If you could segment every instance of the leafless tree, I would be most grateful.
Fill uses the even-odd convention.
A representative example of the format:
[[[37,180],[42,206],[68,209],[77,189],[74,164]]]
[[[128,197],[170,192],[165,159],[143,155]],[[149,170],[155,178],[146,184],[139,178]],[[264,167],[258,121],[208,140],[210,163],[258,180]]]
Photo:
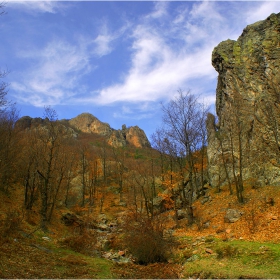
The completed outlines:
[[[207,111],[202,104],[198,102],[198,98],[189,91],[185,93],[181,90],[178,90],[178,95],[165,106],[162,106],[163,112],[163,126],[165,133],[165,142],[169,144],[169,150],[177,163],[181,172],[183,201],[186,203],[186,207],[188,211],[188,215],[189,223],[192,224],[194,220],[192,204],[193,202],[194,194],[198,191],[199,185],[197,170],[195,163],[196,161],[194,155],[195,151],[201,149],[206,143],[206,129],[204,128],[205,124]]]

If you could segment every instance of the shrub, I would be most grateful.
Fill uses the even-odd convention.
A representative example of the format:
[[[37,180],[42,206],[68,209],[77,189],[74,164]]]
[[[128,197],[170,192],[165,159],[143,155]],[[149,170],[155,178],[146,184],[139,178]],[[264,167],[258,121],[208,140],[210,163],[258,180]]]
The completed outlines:
[[[15,235],[20,230],[20,226],[22,222],[23,217],[22,216],[18,211],[9,211],[6,213],[6,217],[2,220],[0,224],[2,229],[2,233],[3,237],[7,237]]]
[[[75,234],[70,236],[66,238],[62,241],[62,244],[65,245],[73,250],[77,252],[84,253],[86,253],[94,250],[95,248],[96,241],[96,237],[93,233],[89,233],[86,229],[79,234]]]
[[[158,217],[152,219],[138,214],[138,218],[136,222],[133,215],[128,215],[123,227],[124,237],[124,243],[127,248],[130,252],[136,259],[139,264],[145,264],[159,262],[166,262],[169,253],[174,244],[174,242],[171,236],[164,236],[164,232],[163,221]]]
[[[222,258],[230,258],[236,256],[238,254],[238,250],[237,248],[230,245],[226,245],[228,246],[221,247],[217,249],[216,248],[217,258],[221,259]]]

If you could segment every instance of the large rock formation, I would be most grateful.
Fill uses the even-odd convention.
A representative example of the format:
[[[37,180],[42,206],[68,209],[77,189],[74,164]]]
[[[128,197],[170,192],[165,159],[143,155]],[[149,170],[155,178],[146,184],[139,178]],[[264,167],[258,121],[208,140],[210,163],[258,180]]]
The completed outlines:
[[[280,124],[280,48],[280,13],[270,15],[267,19],[247,26],[237,41],[229,40],[222,42],[212,51],[212,64],[219,74],[216,95],[216,110],[219,121],[216,125],[214,117],[210,115],[207,122],[209,141],[208,149],[209,175],[212,185],[217,185],[242,175],[243,179],[253,178],[254,184],[274,184],[280,182],[280,132],[278,128]]]
[[[116,130],[110,127],[109,123],[104,123],[102,122],[92,115],[88,113],[83,113],[74,118],[69,120],[69,124],[73,127],[83,132],[88,133],[94,133],[103,136],[107,137],[108,143],[112,146],[119,147],[123,147],[129,144],[134,146],[138,148],[150,147],[150,143],[144,131],[137,126],[133,126],[128,128],[124,125],[123,125],[121,130]]]
[[[112,133],[112,129],[108,123],[104,123],[92,115],[88,113],[82,113],[76,117],[69,120],[69,124],[79,130],[86,133],[95,133],[104,136],[108,136]]]
[[[63,120],[59,121],[62,125],[66,127],[75,137],[77,134],[74,130],[78,132],[93,133],[102,136],[106,138],[109,145],[116,147],[123,147],[127,145],[131,145],[137,147],[135,148],[151,147],[150,143],[144,131],[137,126],[133,126],[128,128],[123,124],[122,129],[116,130],[110,127],[109,123],[104,123],[91,114],[89,113],[82,113],[76,117],[69,120]],[[30,129],[34,128],[38,126],[45,126],[49,120],[40,118],[32,118],[28,116],[24,116],[17,121],[16,126],[17,127],[22,130],[25,129]],[[70,129],[69,125],[72,127]]]

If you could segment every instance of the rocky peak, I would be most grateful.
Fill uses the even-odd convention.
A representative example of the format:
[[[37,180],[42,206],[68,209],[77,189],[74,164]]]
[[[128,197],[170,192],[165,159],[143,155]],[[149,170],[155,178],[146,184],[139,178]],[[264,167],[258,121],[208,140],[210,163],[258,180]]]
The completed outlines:
[[[215,69],[219,73],[216,96],[216,105],[217,115],[222,119],[223,112],[228,103],[229,99],[236,97],[236,92],[239,91],[244,99],[252,103],[264,94],[269,95],[273,89],[273,84],[279,85],[280,81],[279,69],[280,65],[280,13],[270,15],[267,19],[247,26],[237,41],[231,40],[223,41],[213,50],[212,57],[212,64]]]
[[[144,131],[137,126],[133,126],[131,127],[127,128],[129,129],[122,130],[126,140],[128,143],[138,148],[146,147],[150,147],[150,144],[148,140]]]
[[[268,164],[277,160],[277,153],[278,131],[273,129],[273,122],[278,125],[280,110],[280,77],[279,73],[280,67],[280,13],[272,14],[266,19],[247,26],[237,41],[231,40],[224,41],[214,48],[212,55],[212,65],[218,73],[218,80],[216,94],[216,109],[219,126],[213,125],[213,116],[208,121],[208,132],[209,136],[208,155],[210,166],[210,176],[216,183],[221,180],[219,171],[225,168],[221,166],[221,150],[223,150],[224,158],[232,160],[233,156],[235,166],[241,164],[240,158],[244,156],[243,161],[245,178],[254,177],[268,178],[276,177],[271,170],[275,168]],[[230,155],[230,139],[235,151]],[[238,147],[238,130],[242,140]],[[219,144],[222,139],[223,147]]]
[[[139,148],[146,147],[150,147],[150,144],[148,140],[144,131],[137,126],[134,126],[127,128],[125,124],[122,125],[122,129],[116,130],[110,127],[110,125],[102,122],[92,115],[88,113],[83,113],[69,121],[70,125],[83,132],[88,133],[95,133],[99,135],[107,137],[109,144],[116,147],[123,147],[129,144]]]
[[[82,113],[76,117],[69,120],[69,124],[81,131],[87,133],[95,133],[104,136],[108,136],[112,133],[112,129],[109,124],[101,122],[101,121],[94,116],[89,113]]]

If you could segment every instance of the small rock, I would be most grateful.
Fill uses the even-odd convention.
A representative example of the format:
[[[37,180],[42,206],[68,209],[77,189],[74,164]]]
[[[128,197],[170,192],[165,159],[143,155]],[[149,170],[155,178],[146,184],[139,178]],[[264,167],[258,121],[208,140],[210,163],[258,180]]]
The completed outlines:
[[[243,212],[240,211],[235,209],[227,209],[226,216],[225,214],[224,221],[227,223],[233,223],[239,220],[241,217],[243,213]]]
[[[188,217],[188,214],[186,210],[179,209],[177,212],[177,216],[178,220],[180,220]]]
[[[210,222],[208,222],[210,221],[206,222],[203,224],[203,228],[206,229],[210,227]]]
[[[186,260],[188,261],[186,262],[191,262],[195,261],[199,259],[199,256],[198,255],[194,255],[192,256]]]
[[[47,241],[51,241],[52,240],[48,237],[42,237],[43,240]]]
[[[118,254],[120,256],[124,256],[125,255],[125,251],[119,251]]]
[[[221,228],[217,229],[216,232],[217,234],[225,232],[225,230]]]
[[[101,224],[103,223],[99,224],[96,226],[99,230],[104,231],[106,231],[109,227],[105,224]]]
[[[227,230],[226,228],[226,232],[228,235],[231,231],[232,230],[228,228]]]
[[[277,220],[279,218],[276,216],[272,216],[271,219],[273,220]]]
[[[205,252],[209,254],[213,254],[214,253],[212,249],[208,248],[207,249],[206,247]]]

